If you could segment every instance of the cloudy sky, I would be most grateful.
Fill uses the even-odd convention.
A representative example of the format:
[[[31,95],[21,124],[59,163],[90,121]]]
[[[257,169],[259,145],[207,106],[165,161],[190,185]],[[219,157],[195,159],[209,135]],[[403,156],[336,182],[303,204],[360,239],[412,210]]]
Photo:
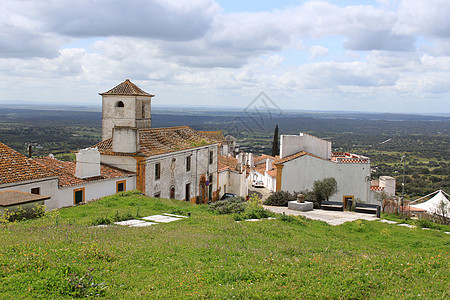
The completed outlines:
[[[37,103],[84,104],[100,105],[101,99],[98,93],[106,91],[128,78],[149,93],[156,94],[153,105],[204,105],[246,107],[262,90],[282,109],[394,112],[450,112],[450,6],[448,0],[337,0],[319,1],[281,0],[275,1],[207,0],[1,0],[0,8],[0,102],[27,101]]]

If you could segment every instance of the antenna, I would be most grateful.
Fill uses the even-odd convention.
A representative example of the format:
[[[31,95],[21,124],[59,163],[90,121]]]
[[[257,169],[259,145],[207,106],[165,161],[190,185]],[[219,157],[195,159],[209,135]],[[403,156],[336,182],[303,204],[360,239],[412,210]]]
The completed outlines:
[[[32,158],[32,147],[34,147],[38,146],[38,143],[25,143],[26,146],[28,150],[28,157],[31,158]]]

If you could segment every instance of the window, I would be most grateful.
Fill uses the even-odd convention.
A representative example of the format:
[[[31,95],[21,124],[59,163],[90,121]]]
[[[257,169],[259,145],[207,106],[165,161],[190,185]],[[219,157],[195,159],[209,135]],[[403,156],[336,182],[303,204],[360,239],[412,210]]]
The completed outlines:
[[[145,104],[142,104],[142,118],[145,118]]]
[[[124,107],[124,103],[121,101],[119,101],[116,103],[116,107]]]
[[[212,164],[213,162],[213,151],[210,151],[209,154],[209,164]]]
[[[126,191],[126,180],[122,180],[124,181],[117,181],[116,184],[116,193]]]
[[[209,187],[208,200],[211,201],[212,201],[213,191],[213,183],[212,185],[213,179],[213,175],[209,175],[209,184],[208,189]]]
[[[155,199],[156,198],[160,198],[161,196],[161,194],[162,193],[158,192],[154,194]]]
[[[191,170],[191,156],[187,156],[189,157],[186,157],[186,170],[187,172]]]
[[[190,201],[190,184],[188,184],[190,183],[186,184],[185,189],[185,201]]]
[[[155,166],[155,180],[161,179],[160,178],[160,163],[156,163]]]
[[[38,187],[36,188],[32,188],[31,190],[31,194],[41,195],[40,194],[40,188]]]
[[[175,188],[173,185],[170,189],[170,199],[175,199]]]
[[[86,202],[85,201],[85,188],[80,188],[78,189],[74,189],[74,203],[75,205]]]

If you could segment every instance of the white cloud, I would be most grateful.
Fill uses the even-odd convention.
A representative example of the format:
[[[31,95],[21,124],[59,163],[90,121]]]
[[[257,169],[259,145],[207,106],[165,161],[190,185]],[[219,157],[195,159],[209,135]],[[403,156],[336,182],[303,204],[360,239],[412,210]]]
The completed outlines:
[[[329,49],[325,47],[321,46],[314,46],[309,49],[310,54],[309,59],[321,58],[326,56],[329,52]]]

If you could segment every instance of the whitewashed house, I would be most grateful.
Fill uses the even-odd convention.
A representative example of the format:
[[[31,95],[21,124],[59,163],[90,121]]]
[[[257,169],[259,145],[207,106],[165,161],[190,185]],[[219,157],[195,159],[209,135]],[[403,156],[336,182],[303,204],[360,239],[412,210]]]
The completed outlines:
[[[36,204],[42,204],[46,205],[47,209],[57,208],[58,184],[59,176],[50,170],[43,167],[33,159],[29,158],[14,150],[0,142],[0,206],[1,210],[19,206],[23,207]]]
[[[226,193],[232,193],[244,198],[246,198],[248,194],[248,183],[247,178],[246,169],[243,163],[239,163],[238,160],[230,155],[220,155],[219,158],[219,198],[223,196]]]
[[[194,130],[186,126],[166,128],[151,128],[151,98],[155,96],[147,93],[128,80],[127,80],[112,89],[102,94],[103,112],[102,119],[103,141],[95,146],[100,152],[102,163],[111,166],[136,173],[136,187],[148,196],[168,198],[190,201],[196,203],[205,203],[218,199],[218,156],[220,143],[206,134]]]
[[[281,190],[290,192],[306,190],[312,190],[314,181],[323,179],[329,177],[333,177],[337,180],[338,192],[332,196],[330,200],[345,202],[349,200],[358,199],[363,202],[368,203],[372,203],[372,198],[370,194],[370,158],[359,155],[343,152],[332,152],[332,143],[328,141],[303,133],[297,135],[281,135],[280,140],[280,159],[275,162],[276,170],[276,190],[281,192]]]
[[[120,192],[135,189],[136,175],[133,173],[108,166],[100,163],[100,152],[96,149],[89,148],[81,150],[77,153],[77,162],[67,162],[58,160],[51,157],[37,158],[34,160],[59,176],[58,188],[56,196],[50,208],[58,208],[85,203],[99,198]]]

